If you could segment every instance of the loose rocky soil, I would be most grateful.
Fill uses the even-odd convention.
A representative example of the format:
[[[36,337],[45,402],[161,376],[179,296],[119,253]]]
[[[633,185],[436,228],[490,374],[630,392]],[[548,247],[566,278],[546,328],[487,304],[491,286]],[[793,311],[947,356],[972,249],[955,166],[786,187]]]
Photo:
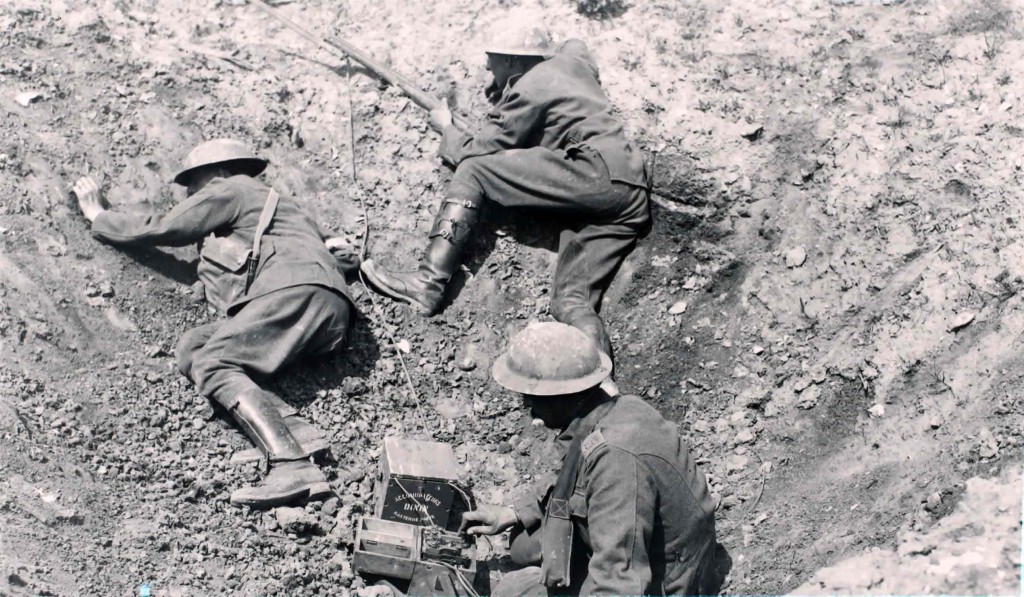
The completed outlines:
[[[282,12],[321,33],[344,37],[477,118],[485,112],[482,46],[490,33],[512,18],[542,18],[562,37],[584,37],[594,50],[607,89],[637,143],[656,156],[672,198],[658,201],[655,229],[623,267],[603,307],[617,346],[620,385],[662,409],[689,438],[721,501],[717,529],[732,561],[726,593],[1015,593],[1019,592],[1024,241],[1020,239],[1024,95],[1020,7],[1008,1],[895,1],[641,2],[594,21],[565,0],[282,2]],[[329,229],[358,236],[369,224],[368,254],[398,266],[414,264],[448,174],[434,157],[438,140],[418,107],[362,70],[304,41],[243,0],[224,2],[22,0],[0,6],[0,505],[0,593],[15,595],[132,595],[148,580],[155,595],[334,595],[361,587],[350,566],[353,520],[371,504],[371,480],[382,436],[393,433],[452,442],[480,501],[506,502],[551,465],[550,437],[528,423],[514,399],[488,381],[488,366],[510,336],[530,319],[548,317],[552,230],[513,214],[491,210],[443,315],[427,321],[355,287],[363,317],[342,354],[294,368],[272,384],[333,436],[333,461],[324,464],[338,498],[301,509],[249,511],[228,505],[229,490],[258,478],[258,470],[228,465],[229,455],[247,444],[174,370],[172,348],[182,332],[213,317],[195,294],[192,249],[125,252],[94,242],[68,194],[70,183],[87,172],[97,176],[116,208],[141,213],[165,209],[182,195],[167,182],[187,150],[203,138],[234,135],[272,159],[267,181],[308,201]],[[502,545],[480,543],[497,579]]]

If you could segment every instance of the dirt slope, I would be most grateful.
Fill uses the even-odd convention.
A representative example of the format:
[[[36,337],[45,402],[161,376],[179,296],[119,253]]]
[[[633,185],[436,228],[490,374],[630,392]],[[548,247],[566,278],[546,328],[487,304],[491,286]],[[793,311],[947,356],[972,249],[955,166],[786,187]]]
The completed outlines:
[[[342,36],[478,117],[484,110],[483,42],[509,18],[542,18],[561,36],[586,38],[634,139],[672,172],[682,196],[658,206],[655,230],[623,267],[604,308],[616,344],[621,386],[657,404],[690,438],[722,501],[718,531],[733,560],[728,592],[1012,592],[1019,584],[1019,529],[987,523],[985,511],[957,507],[966,488],[1019,497],[1021,441],[1021,209],[1023,44],[1018,6],[996,2],[642,2],[607,20],[588,20],[566,2],[291,2],[280,10],[318,31]],[[434,157],[437,141],[419,110],[394,90],[309,44],[242,2],[22,2],[0,6],[0,590],[3,594],[133,594],[147,580],[156,595],[334,594],[360,586],[348,563],[353,520],[369,504],[370,476],[384,434],[399,433],[454,442],[479,499],[501,503],[550,466],[548,437],[524,421],[514,401],[487,380],[488,365],[513,331],[547,313],[552,231],[495,209],[475,243],[448,310],[430,321],[360,293],[361,320],[343,354],[290,371],[276,386],[333,434],[336,462],[326,465],[340,499],[301,510],[243,511],[226,504],[229,491],[257,474],[226,464],[231,452],[245,445],[173,371],[172,347],[182,331],[212,317],[194,293],[193,249],[124,253],[93,241],[65,191],[76,176],[92,171],[119,209],[144,212],[165,208],[181,196],[166,183],[188,148],[203,138],[236,135],[273,160],[266,176],[280,191],[303,196],[334,231],[361,234],[363,197],[371,229],[369,253],[392,264],[414,264],[447,175]],[[997,573],[980,569],[975,555],[893,572],[881,556],[915,537],[934,537],[939,555],[958,530],[981,536],[955,555],[1002,546]],[[391,340],[406,340],[410,389]],[[352,178],[349,118],[354,115],[356,177]],[[840,574],[814,571],[860,556]]]

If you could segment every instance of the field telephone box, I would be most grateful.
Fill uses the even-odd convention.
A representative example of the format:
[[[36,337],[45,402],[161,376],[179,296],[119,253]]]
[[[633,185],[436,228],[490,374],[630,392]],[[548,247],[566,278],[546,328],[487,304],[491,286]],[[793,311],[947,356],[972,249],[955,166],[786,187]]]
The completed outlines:
[[[392,436],[385,438],[376,485],[374,514],[377,518],[416,525],[458,529],[462,513],[470,506],[466,503],[468,495],[461,487],[459,479],[459,469],[452,447],[446,443],[413,440]]]
[[[363,576],[376,577],[401,586],[408,595],[475,595],[471,584],[476,572],[475,540],[458,533],[462,513],[475,507],[472,497],[459,480],[457,461],[450,445],[444,443],[412,440],[398,437],[386,437],[376,482],[374,516],[359,518],[352,566]]]

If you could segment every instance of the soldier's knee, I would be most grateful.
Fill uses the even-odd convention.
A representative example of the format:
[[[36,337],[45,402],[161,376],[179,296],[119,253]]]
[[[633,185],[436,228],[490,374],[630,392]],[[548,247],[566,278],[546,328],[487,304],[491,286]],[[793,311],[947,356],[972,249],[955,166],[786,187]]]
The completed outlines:
[[[196,353],[200,350],[205,342],[205,336],[200,329],[193,329],[182,335],[177,344],[175,350],[176,363],[179,372],[187,378],[194,381],[192,374],[193,367]]]
[[[549,307],[553,317],[558,321],[573,326],[575,321],[592,317],[597,317],[597,315],[587,302],[577,299],[574,296],[556,295],[552,299]]]
[[[485,170],[484,162],[479,158],[474,157],[463,160],[456,168],[448,187],[450,196],[470,201],[478,205],[485,199],[484,187],[481,181],[481,173]]]

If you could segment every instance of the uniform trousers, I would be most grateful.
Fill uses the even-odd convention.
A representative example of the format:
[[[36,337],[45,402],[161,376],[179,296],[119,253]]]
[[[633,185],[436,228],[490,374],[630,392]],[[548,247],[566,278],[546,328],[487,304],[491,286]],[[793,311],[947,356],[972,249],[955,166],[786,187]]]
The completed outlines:
[[[622,262],[650,227],[650,208],[647,188],[612,181],[605,163],[598,152],[586,146],[575,146],[563,152],[540,147],[508,150],[463,160],[456,169],[449,187],[449,197],[479,204],[488,199],[506,207],[532,209],[562,222],[551,304],[551,312],[555,319],[583,330],[611,356],[611,344],[599,315],[602,298]]]
[[[338,293],[319,285],[300,285],[277,290],[249,301],[227,319],[209,323],[186,332],[179,341],[176,350],[178,369],[196,385],[199,392],[230,410],[237,404],[238,396],[260,388],[250,375],[270,376],[301,357],[328,353],[340,347],[350,324],[351,308],[349,301]]]

